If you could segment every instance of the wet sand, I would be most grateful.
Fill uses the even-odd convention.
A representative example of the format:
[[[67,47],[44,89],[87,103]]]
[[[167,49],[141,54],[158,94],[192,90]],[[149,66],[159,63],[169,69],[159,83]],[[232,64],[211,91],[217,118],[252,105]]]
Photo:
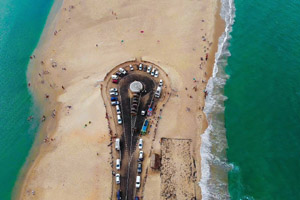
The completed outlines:
[[[207,81],[211,75],[218,37],[222,34],[223,22],[215,15],[218,11],[218,1],[164,1],[153,3],[153,1],[133,1],[129,2],[109,1],[100,2],[95,0],[79,1],[66,0],[50,22],[37,49],[34,53],[35,57],[31,62],[28,74],[31,89],[47,120],[43,123],[34,148],[36,153],[29,159],[34,159],[28,170],[20,188],[19,199],[109,199],[111,195],[111,189],[112,181],[111,177],[109,137],[103,102],[100,91],[100,83],[108,72],[117,65],[133,58],[139,58],[156,63],[168,73],[171,82],[172,94],[162,113],[158,128],[156,139],[153,144],[153,151],[160,151],[159,139],[163,137],[192,139],[192,156],[197,162],[197,179],[200,180],[200,136],[206,128],[206,122],[202,109],[204,105],[204,90]],[[144,192],[144,199],[158,199],[160,192],[157,186],[160,182],[156,173],[149,173]],[[198,188],[197,196],[201,195],[200,188]]]

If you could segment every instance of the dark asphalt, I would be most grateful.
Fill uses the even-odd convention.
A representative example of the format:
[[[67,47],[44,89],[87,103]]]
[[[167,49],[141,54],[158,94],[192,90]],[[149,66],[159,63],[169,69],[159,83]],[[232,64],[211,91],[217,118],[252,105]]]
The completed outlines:
[[[141,116],[141,110],[147,110],[150,103],[153,97],[155,90],[156,86],[154,80],[150,77],[146,75],[134,73],[128,75],[124,77],[120,80],[119,85],[121,100],[121,107],[123,123],[123,133],[121,139],[121,157],[122,161],[121,174],[121,180],[120,189],[122,192],[122,199],[134,200],[134,198],[136,187],[135,189],[135,184],[137,172],[137,160],[139,151],[137,147],[137,143],[142,126],[146,116]],[[129,85],[134,81],[138,81],[142,82],[146,91],[145,93],[141,93],[141,100],[139,105],[138,112],[136,120],[135,127],[131,127],[132,121],[132,117],[130,113],[130,100]]]

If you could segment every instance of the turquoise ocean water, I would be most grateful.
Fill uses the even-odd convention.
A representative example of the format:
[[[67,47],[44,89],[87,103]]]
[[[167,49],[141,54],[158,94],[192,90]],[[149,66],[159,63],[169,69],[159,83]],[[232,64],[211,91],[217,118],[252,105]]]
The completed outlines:
[[[229,191],[231,199],[292,200],[300,199],[300,79],[300,0],[253,0],[249,1],[241,0],[235,0],[236,15],[230,42],[229,50],[231,54],[225,72],[230,76],[225,86],[225,95],[228,99],[225,103],[225,124],[228,148],[227,153],[228,162],[234,167],[229,173]]]
[[[0,81],[1,85],[0,90],[0,117],[0,200],[6,200],[11,199],[11,194],[19,172],[25,161],[33,142],[35,134],[38,128],[39,123],[37,117],[31,122],[27,121],[28,116],[38,113],[33,106],[32,98],[27,88],[26,77],[26,73],[30,55],[36,46],[38,42],[48,14],[53,3],[53,0],[0,0]]]
[[[202,196],[204,200],[221,199],[246,200],[250,199],[263,200],[296,200],[300,199],[300,84],[300,0],[253,0],[249,1],[241,0],[221,0],[222,4],[221,15],[226,23],[225,31],[218,41],[218,51],[216,55],[213,76],[209,79],[206,89],[208,93],[206,98],[204,111],[208,120],[208,127],[202,136],[201,155],[201,177],[200,186],[202,190]]]

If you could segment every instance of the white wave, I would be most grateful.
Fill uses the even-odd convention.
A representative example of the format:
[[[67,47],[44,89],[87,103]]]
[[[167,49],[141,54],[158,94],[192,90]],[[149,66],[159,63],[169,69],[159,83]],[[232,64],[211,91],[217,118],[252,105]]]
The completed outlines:
[[[229,47],[230,33],[232,30],[232,26],[234,22],[235,13],[234,0],[222,0],[221,16],[224,20],[226,24],[225,30],[218,42],[218,50],[215,55],[215,60],[212,77],[209,80],[206,89],[207,93],[208,93],[206,98],[204,112],[207,118],[208,123],[208,127],[202,135],[201,137],[202,141],[200,150],[201,156],[201,179],[199,184],[201,188],[203,200],[219,199],[230,199],[228,190],[227,175],[228,171],[232,169],[232,165],[227,163],[226,154],[227,143],[226,136],[226,132],[224,122],[224,102],[226,98],[223,94],[225,84],[228,77],[225,72],[224,69],[227,64],[227,59],[230,55],[228,48]]]

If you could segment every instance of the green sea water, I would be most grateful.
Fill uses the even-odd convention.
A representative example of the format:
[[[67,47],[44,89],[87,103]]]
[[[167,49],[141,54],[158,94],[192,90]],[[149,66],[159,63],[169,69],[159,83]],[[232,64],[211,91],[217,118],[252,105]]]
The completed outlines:
[[[48,14],[53,3],[53,0],[1,0],[0,3],[0,91],[0,175],[0,200],[6,200],[11,199],[12,191],[18,177],[21,168],[25,162],[32,144],[39,125],[38,115],[38,111],[33,105],[32,98],[27,88],[26,74],[29,58],[37,44],[46,21]],[[31,115],[35,115],[34,121],[28,122],[26,118]]]
[[[292,200],[300,199],[300,0],[295,0],[235,0],[236,15],[229,47],[231,55],[228,60],[226,71],[230,77],[227,81],[225,88],[225,96],[229,97],[225,104],[225,124],[228,147],[227,152],[228,163],[233,164],[233,168],[229,173],[229,190],[231,199]]]

